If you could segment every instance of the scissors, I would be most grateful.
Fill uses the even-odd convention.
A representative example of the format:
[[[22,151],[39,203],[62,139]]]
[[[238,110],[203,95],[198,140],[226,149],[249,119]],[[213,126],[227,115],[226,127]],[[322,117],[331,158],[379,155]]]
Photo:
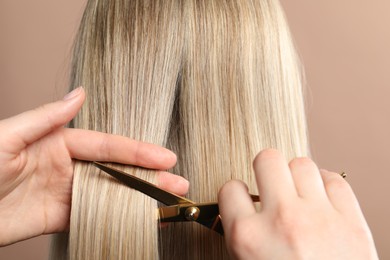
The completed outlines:
[[[186,198],[174,194],[159,188],[155,185],[139,178],[122,171],[98,162],[94,162],[94,165],[98,168],[107,173],[122,183],[129,187],[139,191],[168,206],[158,208],[159,218],[161,222],[183,222],[194,221],[222,235],[224,234],[221,218],[219,211],[218,202],[202,203],[196,203]],[[250,195],[254,203],[260,201],[258,196],[254,195]]]

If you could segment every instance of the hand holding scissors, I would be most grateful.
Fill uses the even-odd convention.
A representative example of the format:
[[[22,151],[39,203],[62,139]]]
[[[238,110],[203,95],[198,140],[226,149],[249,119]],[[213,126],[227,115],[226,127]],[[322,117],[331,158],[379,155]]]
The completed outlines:
[[[376,259],[377,256],[373,240],[355,197],[347,182],[343,179],[347,175],[327,172],[320,173],[315,164],[308,158],[295,159],[288,165],[281,154],[274,150],[265,150],[256,157],[254,166],[257,179],[260,197],[248,194],[246,185],[239,181],[230,181],[221,190],[219,194],[219,205],[215,202],[208,202],[198,203],[171,193],[150,183],[115,168],[95,161],[95,166],[107,173],[126,186],[139,191],[167,205],[158,208],[158,215],[161,222],[196,222],[213,231],[225,236],[228,249],[233,257],[240,259]],[[254,206],[254,202],[258,202],[262,198],[259,213]]]
[[[231,181],[224,185],[219,194],[219,205],[228,249],[234,258],[239,259],[378,259],[373,239],[355,196],[349,184],[338,173],[323,171],[319,171],[314,162],[307,158],[296,158],[288,164],[282,155],[276,150],[265,150],[258,155],[254,162],[254,167],[261,203],[261,208],[258,212],[253,205],[252,200],[248,193],[246,185],[238,181]]]
[[[110,175],[123,184],[129,187],[145,194],[166,205],[158,209],[159,221],[163,223],[170,222],[186,222],[193,221],[198,223],[213,231],[223,235],[224,233],[219,212],[219,207],[217,202],[206,202],[198,203],[194,202],[189,199],[176,195],[162,188],[158,187],[153,184],[115,168],[98,162],[94,162],[95,166]],[[255,195],[251,195],[251,199],[254,203],[259,201],[259,197]]]
[[[173,166],[176,162],[176,158],[173,153],[161,147],[128,139],[124,137],[84,130],[63,128],[77,113],[84,102],[85,94],[83,88],[78,88],[61,100],[1,121],[0,124],[0,246],[6,245],[39,235],[63,231],[67,229],[69,224],[70,204],[72,188],[73,166],[72,158],[84,160],[114,161],[120,163],[136,165],[148,168],[164,170]],[[159,173],[159,186],[172,192],[180,194],[186,194],[188,187],[188,182],[182,178],[163,171]]]

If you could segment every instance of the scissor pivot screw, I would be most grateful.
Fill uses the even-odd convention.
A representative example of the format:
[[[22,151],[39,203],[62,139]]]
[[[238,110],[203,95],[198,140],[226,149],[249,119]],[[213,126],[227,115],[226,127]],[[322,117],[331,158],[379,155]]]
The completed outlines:
[[[196,221],[198,219],[200,212],[199,208],[197,207],[190,207],[186,209],[185,214],[185,218],[190,221]]]

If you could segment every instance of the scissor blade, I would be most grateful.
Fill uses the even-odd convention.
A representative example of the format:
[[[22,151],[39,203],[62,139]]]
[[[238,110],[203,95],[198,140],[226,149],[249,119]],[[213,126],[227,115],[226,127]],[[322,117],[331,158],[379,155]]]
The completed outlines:
[[[94,162],[95,166],[107,173],[129,187],[137,190],[167,205],[173,205],[185,203],[190,204],[194,203],[192,201],[180,196],[174,194],[159,188],[153,184],[134,176],[127,173],[114,168],[110,167],[98,162]]]

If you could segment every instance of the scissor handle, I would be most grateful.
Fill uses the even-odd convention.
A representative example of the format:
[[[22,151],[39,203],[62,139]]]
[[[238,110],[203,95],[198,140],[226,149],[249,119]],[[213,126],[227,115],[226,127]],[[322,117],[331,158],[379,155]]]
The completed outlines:
[[[163,207],[159,209],[160,222],[181,222],[194,221],[208,228],[217,232],[222,235],[224,234],[221,218],[219,211],[218,203],[214,202],[210,203],[203,203],[185,204],[181,204],[168,207]],[[259,196],[250,194],[250,195],[254,203],[260,201]]]
[[[180,204],[172,206],[164,207],[159,208],[159,214],[161,222],[175,222],[196,221],[198,222],[203,221],[210,220],[215,218],[215,216],[219,215],[219,209],[217,203],[213,202],[214,203],[204,203],[184,204]]]
[[[194,221],[198,223],[223,235],[223,229],[219,212],[219,208],[217,203],[203,203],[199,204],[189,204],[166,207],[159,208],[159,214],[161,222],[183,222]]]

